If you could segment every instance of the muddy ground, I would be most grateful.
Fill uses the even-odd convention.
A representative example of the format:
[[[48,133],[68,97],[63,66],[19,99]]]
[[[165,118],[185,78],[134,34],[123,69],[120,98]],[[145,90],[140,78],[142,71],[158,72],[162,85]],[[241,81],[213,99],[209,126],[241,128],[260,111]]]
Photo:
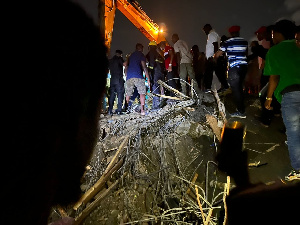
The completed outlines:
[[[200,94],[195,101],[191,100],[179,101],[168,104],[158,111],[148,111],[147,116],[141,116],[138,112],[117,116],[101,115],[100,124],[100,138],[82,181],[82,194],[89,192],[99,180],[108,175],[101,183],[100,187],[89,201],[82,203],[75,211],[72,204],[69,208],[61,209],[71,216],[77,219],[77,223],[96,225],[121,224],[203,224],[204,219],[211,222],[208,224],[222,224],[224,204],[223,200],[225,183],[228,177],[217,169],[215,155],[218,150],[219,141],[216,135],[207,119],[206,115],[212,115],[219,121],[218,125],[221,130],[224,120],[220,114],[220,109],[213,94]],[[245,95],[247,119],[235,119],[245,124],[247,132],[244,141],[244,150],[248,152],[249,170],[251,182],[255,183],[259,182],[268,183],[280,182],[291,169],[285,143],[286,137],[282,129],[284,128],[281,117],[274,117],[271,126],[267,128],[261,126],[258,119],[260,108],[258,97],[254,95]],[[234,111],[231,92],[219,97],[225,108],[225,116],[228,121],[233,121],[228,114]],[[60,217],[58,210],[52,213],[52,221]],[[230,188],[236,186],[231,179]],[[151,105],[150,99],[147,104]]]

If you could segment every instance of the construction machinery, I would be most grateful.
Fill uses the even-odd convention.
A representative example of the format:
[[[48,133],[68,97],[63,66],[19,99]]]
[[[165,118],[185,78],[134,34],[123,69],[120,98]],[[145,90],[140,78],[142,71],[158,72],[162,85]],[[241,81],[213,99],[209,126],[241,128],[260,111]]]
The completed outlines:
[[[114,22],[116,9],[120,10],[137,28],[140,32],[144,34],[150,41],[154,41],[158,43],[162,41],[166,41],[165,37],[163,36],[163,32],[157,24],[152,21],[142,9],[140,4],[136,1],[130,0],[129,1],[125,0],[105,0],[105,14],[104,12],[105,20],[105,43],[107,47],[109,52],[112,40]]]

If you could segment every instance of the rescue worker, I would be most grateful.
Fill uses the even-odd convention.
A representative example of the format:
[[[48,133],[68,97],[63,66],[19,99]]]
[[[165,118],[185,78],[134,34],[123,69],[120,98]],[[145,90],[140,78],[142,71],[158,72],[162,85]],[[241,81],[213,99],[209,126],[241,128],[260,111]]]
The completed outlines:
[[[158,85],[157,81],[160,80],[164,81],[164,60],[163,56],[159,53],[160,49],[157,47],[157,43],[154,41],[150,41],[149,45],[148,46],[149,51],[146,56],[146,57],[148,64],[148,69],[150,80],[151,88],[151,92],[154,94],[163,94],[163,89]],[[154,96],[153,98],[152,109],[158,109],[160,105],[160,97]]]
[[[122,109],[124,97],[124,91],[125,93],[124,84],[125,82],[123,78],[123,66],[124,60],[122,56],[123,52],[120,50],[116,50],[115,54],[109,61],[109,68],[111,76],[110,81],[110,86],[109,105],[108,112],[111,116],[113,113],[113,108],[114,102],[116,95],[115,93],[117,93],[118,102],[117,107],[116,113],[119,115],[123,114],[122,113]]]
[[[178,69],[176,61],[176,56],[174,50],[174,48],[169,45],[167,45],[166,41],[162,41],[161,43],[160,41],[160,49],[164,54],[164,60],[165,64],[166,76],[167,84],[171,87],[177,90],[178,90],[178,88],[175,80],[177,73]],[[171,90],[167,95],[168,95],[172,97],[175,97],[175,95]],[[170,99],[169,98],[167,102],[170,103],[174,102],[174,100]]]

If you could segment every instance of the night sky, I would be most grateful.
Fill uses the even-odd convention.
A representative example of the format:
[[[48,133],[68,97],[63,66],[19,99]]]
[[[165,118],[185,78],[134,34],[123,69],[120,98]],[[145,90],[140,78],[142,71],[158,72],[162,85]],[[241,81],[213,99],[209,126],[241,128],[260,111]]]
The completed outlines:
[[[290,19],[295,21],[297,25],[300,25],[300,0],[252,0],[250,1],[238,0],[148,0],[138,0],[142,8],[151,19],[159,25],[164,24],[167,28],[165,35],[166,39],[171,43],[171,34],[178,33],[180,38],[188,43],[189,47],[197,44],[202,52],[205,50],[206,36],[202,30],[203,24],[210,23],[220,36],[224,35],[228,36],[228,28],[233,25],[237,25],[241,26],[241,36],[250,42],[255,38],[254,32],[262,25],[267,26],[273,24],[280,19]],[[136,43],[141,43],[145,46],[144,53],[147,53],[147,46],[149,42],[147,38],[137,30],[137,29],[119,10],[116,10],[116,14],[111,49],[111,57],[117,49],[121,49],[125,55],[134,51]],[[97,10],[98,0],[72,0],[81,4],[91,17],[98,23]]]

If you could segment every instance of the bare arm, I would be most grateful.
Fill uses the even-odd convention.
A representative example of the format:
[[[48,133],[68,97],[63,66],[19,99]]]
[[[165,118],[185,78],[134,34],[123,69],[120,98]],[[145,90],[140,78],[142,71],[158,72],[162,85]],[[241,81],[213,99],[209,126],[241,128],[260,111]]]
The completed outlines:
[[[278,84],[279,80],[279,75],[271,75],[269,79],[269,83],[266,100],[264,105],[266,109],[271,110],[272,108],[271,109],[272,96]]]

